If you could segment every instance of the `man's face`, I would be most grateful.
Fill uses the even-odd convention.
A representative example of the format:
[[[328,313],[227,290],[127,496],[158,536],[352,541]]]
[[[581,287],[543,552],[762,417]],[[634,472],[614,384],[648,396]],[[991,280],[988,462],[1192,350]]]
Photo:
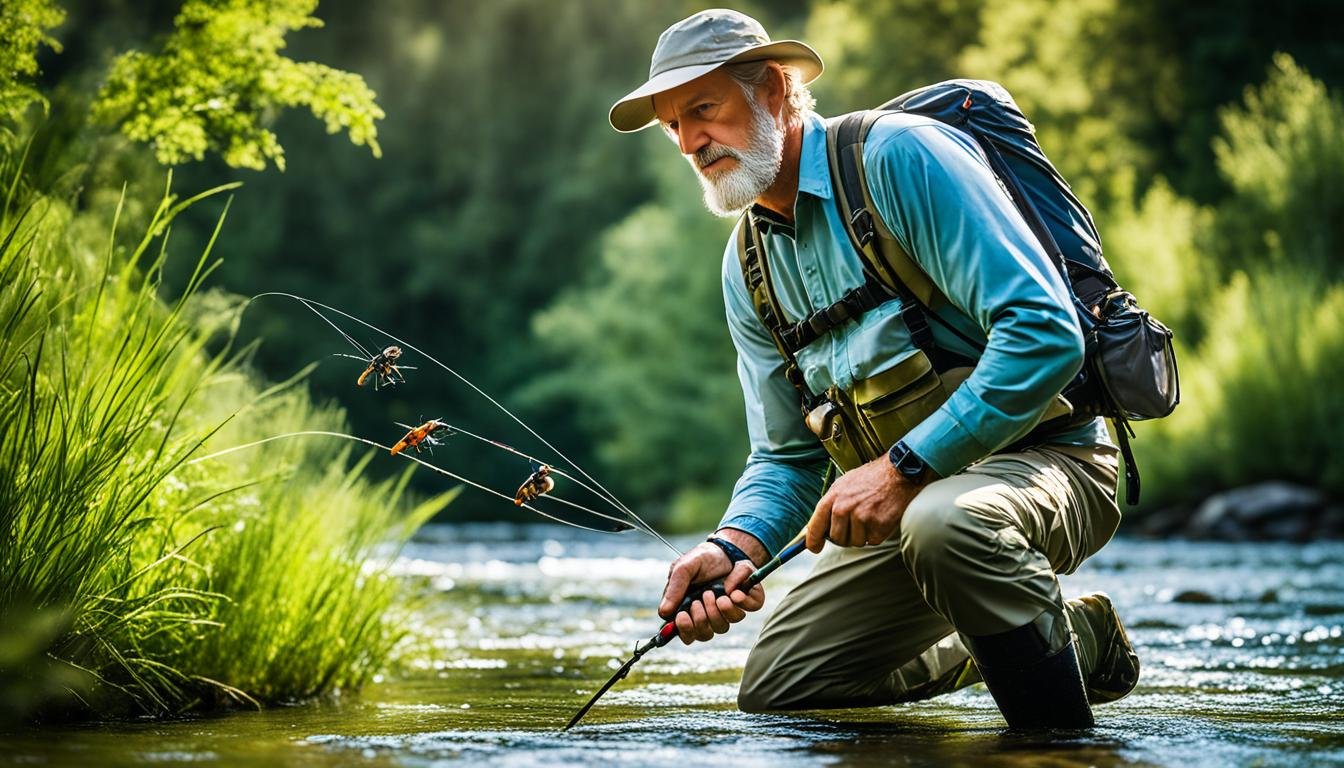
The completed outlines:
[[[677,88],[654,95],[655,112],[666,134],[676,142],[696,173],[703,189],[706,206],[717,215],[734,216],[747,207],[773,183],[782,161],[784,133],[773,116],[755,99],[750,97],[726,71],[718,69]]]

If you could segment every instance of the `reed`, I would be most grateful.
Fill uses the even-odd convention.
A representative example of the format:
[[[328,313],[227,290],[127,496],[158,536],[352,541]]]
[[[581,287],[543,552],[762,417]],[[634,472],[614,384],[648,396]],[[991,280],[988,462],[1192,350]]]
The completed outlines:
[[[362,476],[373,454],[356,457],[344,441],[280,440],[190,465],[189,458],[286,431],[346,429],[340,408],[315,404],[302,386],[303,371],[284,384],[267,386],[248,367],[250,348],[209,351],[210,339],[230,339],[241,302],[200,288],[214,266],[210,253],[224,215],[198,258],[185,291],[172,303],[159,297],[172,219],[187,207],[231,188],[227,185],[184,200],[168,192],[138,234],[127,243],[119,206],[108,237],[96,251],[74,234],[79,215],[57,200],[10,193],[0,226],[0,615],[0,719],[44,714],[163,714],[222,705],[292,700],[359,687],[385,662],[400,633],[398,588],[384,569],[411,532],[450,501],[451,492],[414,504],[404,494],[409,474],[378,483]]]

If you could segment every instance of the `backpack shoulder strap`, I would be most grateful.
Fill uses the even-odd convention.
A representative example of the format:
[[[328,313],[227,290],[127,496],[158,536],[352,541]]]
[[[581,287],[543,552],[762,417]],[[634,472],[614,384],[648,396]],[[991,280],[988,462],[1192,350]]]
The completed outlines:
[[[796,360],[794,352],[797,347],[785,341],[787,329],[785,315],[774,292],[769,273],[769,268],[759,226],[749,208],[739,220],[737,240],[737,251],[740,267],[753,308],[786,363],[785,374],[790,383],[798,390],[805,413],[813,407],[817,398],[808,388]]]
[[[827,151],[841,220],[867,272],[898,293],[907,292],[926,307],[935,307],[945,302],[943,295],[927,274],[908,253],[883,221],[869,192],[863,161],[864,143],[874,123],[889,112],[867,109],[827,120]]]

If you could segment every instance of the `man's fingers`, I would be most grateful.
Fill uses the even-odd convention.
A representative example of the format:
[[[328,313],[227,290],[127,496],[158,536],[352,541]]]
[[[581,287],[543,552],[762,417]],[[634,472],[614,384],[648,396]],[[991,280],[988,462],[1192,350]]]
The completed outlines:
[[[819,553],[823,547],[831,525],[830,517],[833,489],[825,494],[816,507],[807,527],[806,546],[808,550],[814,553]]]
[[[675,617],[674,622],[678,632],[678,636],[685,645],[691,644],[694,640],[694,625],[690,614],[686,612],[680,612]]]
[[[849,545],[859,547],[866,546],[868,542],[868,533],[864,521],[859,516],[855,516],[850,522],[848,534]]]
[[[850,510],[846,508],[838,509],[832,504],[830,516],[829,538],[831,542],[843,546],[848,546],[850,541]]]
[[[707,641],[711,639],[714,633],[709,624],[703,601],[697,600],[691,604],[689,611],[694,627],[693,635],[696,640]]]
[[[734,565],[733,569],[724,580],[725,593],[730,593],[739,588],[742,583],[755,571],[755,567],[747,561],[740,561]]]
[[[899,521],[899,517],[897,522],[889,525],[883,524],[875,526],[868,534],[868,538],[875,545],[885,542],[895,531],[896,526]]]
[[[739,589],[729,594],[734,604],[746,611],[755,611],[763,607],[765,600],[765,594],[763,586],[759,584],[752,588],[748,594]]]
[[[707,591],[702,595],[702,601],[707,620],[710,627],[714,633],[719,634],[726,633],[729,629],[729,620],[723,616],[719,609],[716,597],[713,592]]]
[[[720,613],[728,622],[733,623],[741,621],[746,615],[746,611],[736,605],[731,597],[725,595],[718,597],[715,601]]]

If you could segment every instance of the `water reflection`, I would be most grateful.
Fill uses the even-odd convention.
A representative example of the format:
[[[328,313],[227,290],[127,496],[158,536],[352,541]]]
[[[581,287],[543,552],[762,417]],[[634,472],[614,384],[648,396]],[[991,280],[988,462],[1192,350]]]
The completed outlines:
[[[1064,582],[1067,595],[1105,588],[1120,609],[1143,659],[1143,677],[1134,696],[1097,709],[1098,728],[1085,734],[1052,734],[1050,738],[1005,735],[990,696],[979,686],[932,701],[894,708],[767,716],[739,713],[733,705],[741,666],[763,618],[756,616],[710,644],[656,649],[569,734],[558,730],[639,640],[658,627],[653,610],[667,565],[659,545],[634,538],[593,537],[554,528],[441,527],[429,529],[398,564],[398,573],[428,596],[398,667],[358,698],[181,722],[96,725],[4,735],[0,763],[197,763],[430,765],[460,760],[476,765],[675,764],[686,762],[762,766],[918,763],[1037,766],[1320,764],[1344,759],[1344,544],[1250,545],[1117,541]],[[802,561],[783,569],[767,586],[772,604],[811,567]]]

